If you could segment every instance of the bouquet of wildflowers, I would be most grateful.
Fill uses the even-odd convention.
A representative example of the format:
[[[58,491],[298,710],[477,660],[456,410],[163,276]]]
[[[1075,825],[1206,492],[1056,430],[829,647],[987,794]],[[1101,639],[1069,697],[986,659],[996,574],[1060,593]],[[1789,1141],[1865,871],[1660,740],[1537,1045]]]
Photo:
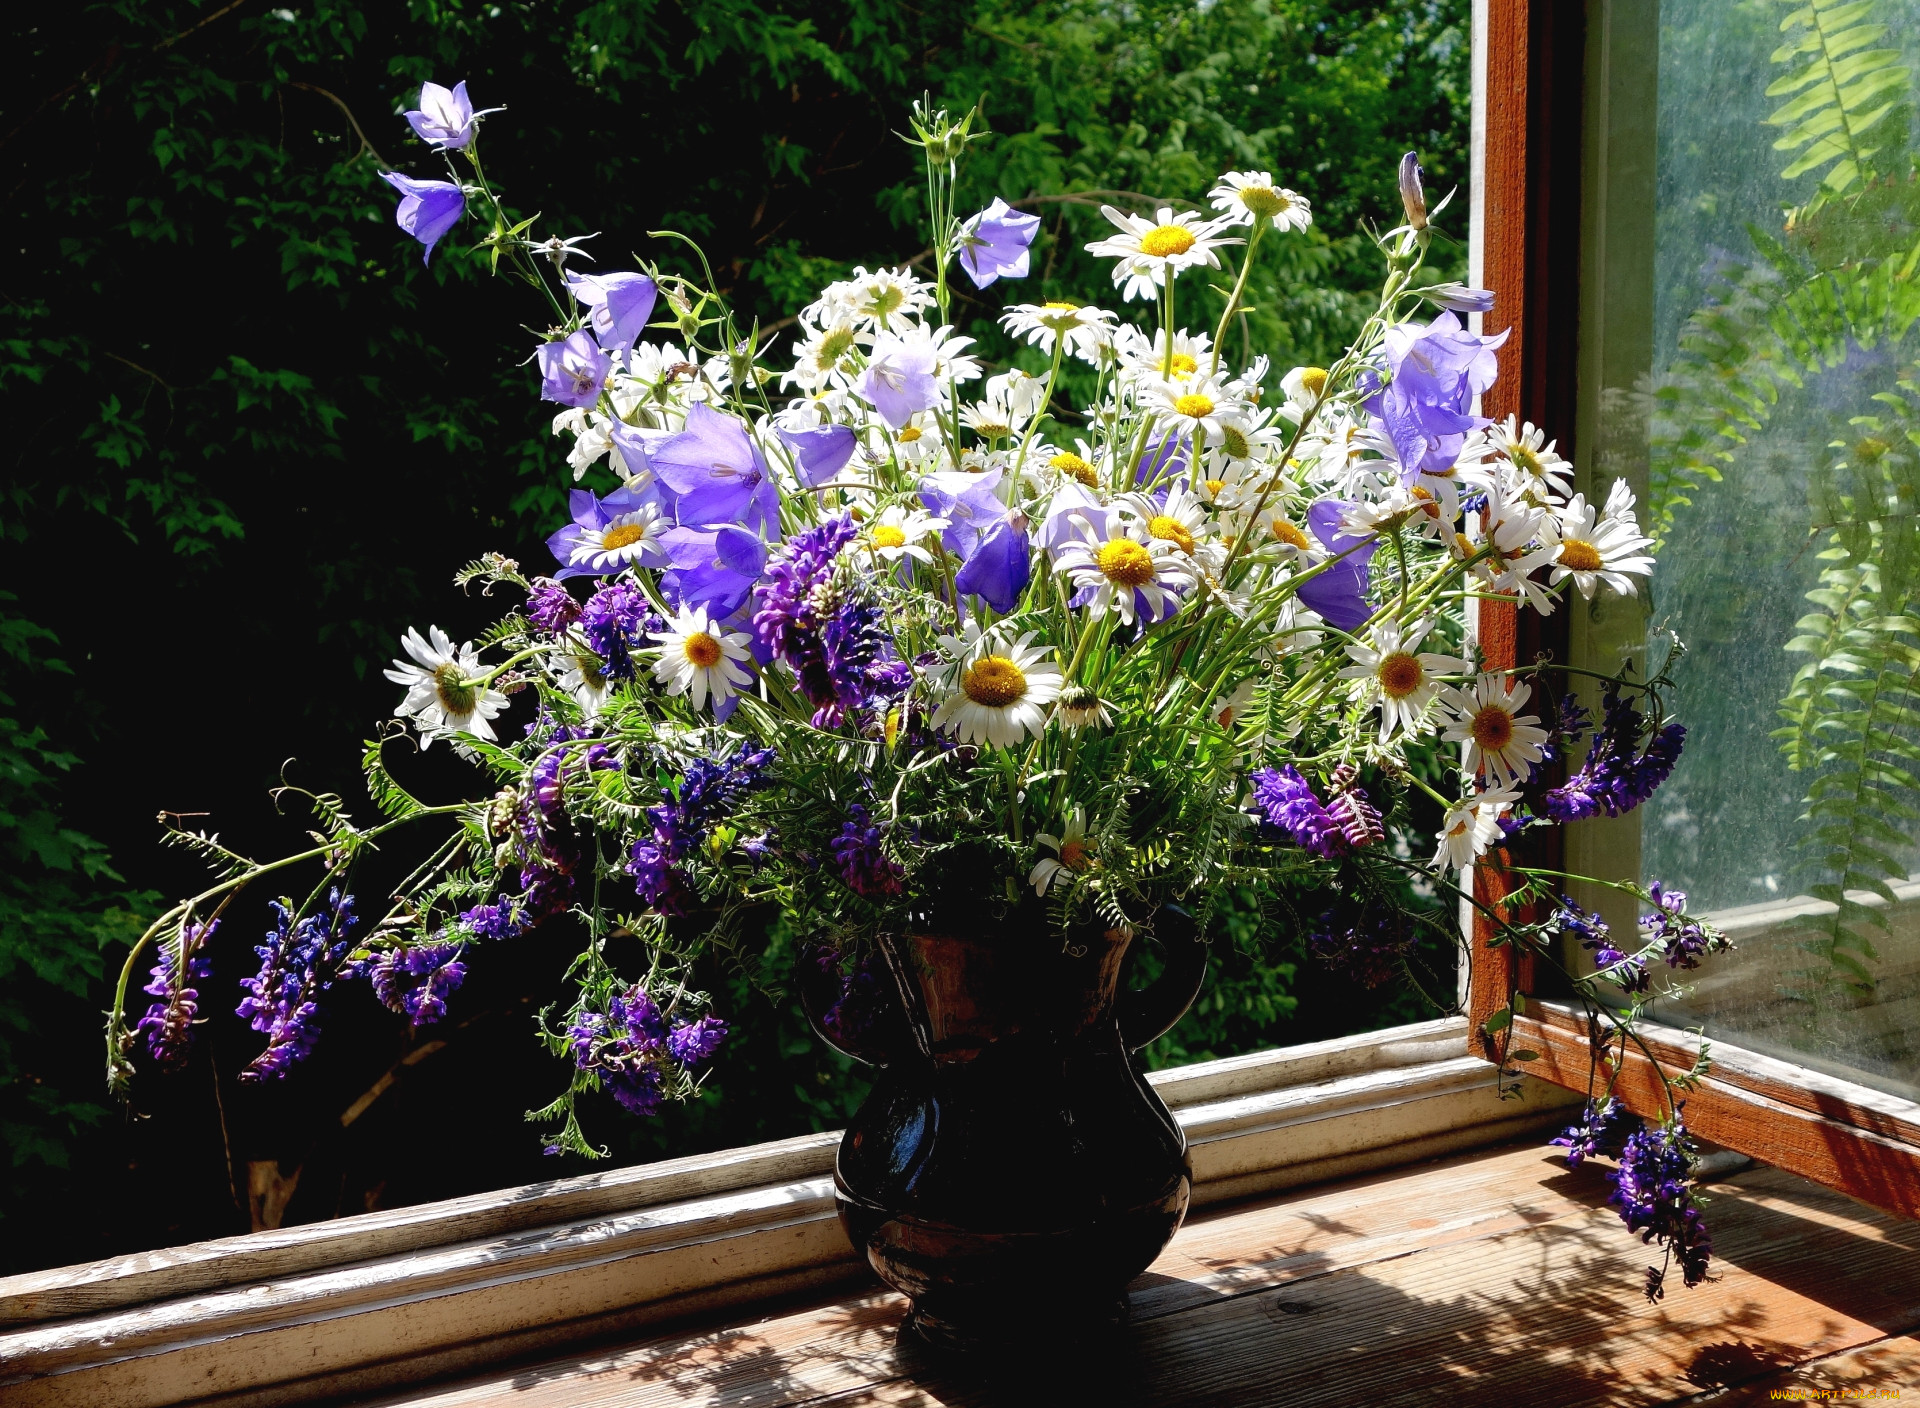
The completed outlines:
[[[411,629],[388,676],[405,693],[364,763],[378,821],[354,822],[339,798],[317,795],[315,847],[265,864],[183,832],[223,873],[156,923],[151,1011],[129,1032],[117,1003],[109,1036],[112,1080],[124,1084],[139,1040],[161,1065],[177,1063],[191,1034],[207,944],[240,889],[303,865],[318,874],[305,898],[281,898],[240,1011],[268,1040],[246,1078],[276,1078],[313,1047],[324,991],[353,978],[416,1025],[438,1020],[485,949],[568,913],[586,933],[572,1008],[543,1018],[543,1036],[575,1074],[549,1110],[549,1148],[591,1154],[574,1097],[601,1088],[639,1115],[694,1092],[728,1025],[690,978],[704,946],[733,939],[745,906],[775,904],[857,982],[859,954],[878,935],[1039,909],[1063,946],[1079,924],[1148,932],[1161,906],[1182,903],[1203,922],[1228,885],[1287,885],[1333,897],[1316,944],[1382,970],[1412,943],[1409,885],[1450,891],[1488,849],[1521,828],[1631,809],[1667,775],[1682,737],[1660,712],[1661,681],[1611,680],[1584,767],[1552,786],[1547,771],[1592,724],[1540,667],[1480,669],[1469,604],[1491,594],[1547,614],[1568,594],[1633,593],[1654,566],[1624,482],[1590,502],[1539,429],[1476,415],[1503,341],[1468,329],[1492,295],[1429,275],[1430,216],[1417,160],[1402,163],[1404,224],[1375,238],[1387,272],[1377,308],[1333,366],[1278,369],[1225,354],[1258,246],[1309,226],[1310,203],[1260,171],[1226,173],[1199,209],[1105,210],[1115,306],[1010,302],[999,321],[1033,364],[990,373],[952,317],[954,277],[980,288],[1026,277],[1039,220],[999,201],[962,219],[953,192],[974,119],[916,110],[933,234],[929,269],[858,270],[821,291],[782,346],[739,324],[709,277],[602,268],[576,239],[537,239],[506,213],[483,173],[466,89],[426,86],[412,126],[449,159],[452,181],[393,175],[400,224],[427,248],[476,215],[486,250],[543,298],[552,329],[531,353],[576,485],[542,576],[494,554],[461,574],[513,605],[478,641]],[[1637,1002],[1655,955],[1689,967],[1712,936],[1653,896],[1668,925],[1631,956],[1571,907],[1521,937],[1582,925],[1612,986]],[[469,799],[434,804],[411,795],[386,769],[405,733],[471,759],[484,781]],[[440,827],[380,916],[358,914],[348,890],[357,857],[390,830]],[[1423,793],[1444,817],[1429,852],[1404,845],[1408,799]],[[1579,1147],[1597,1149],[1619,1122],[1601,1100]]]

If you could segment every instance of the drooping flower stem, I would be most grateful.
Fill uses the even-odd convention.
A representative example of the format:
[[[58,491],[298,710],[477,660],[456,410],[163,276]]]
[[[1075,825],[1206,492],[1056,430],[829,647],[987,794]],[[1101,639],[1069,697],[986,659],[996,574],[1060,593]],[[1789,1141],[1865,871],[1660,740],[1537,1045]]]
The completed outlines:
[[[1255,250],[1268,221],[1264,219],[1255,219],[1250,230],[1242,266],[1217,326],[1213,341],[1209,376],[1217,375],[1221,354],[1221,347],[1228,327],[1240,305],[1253,263]]]

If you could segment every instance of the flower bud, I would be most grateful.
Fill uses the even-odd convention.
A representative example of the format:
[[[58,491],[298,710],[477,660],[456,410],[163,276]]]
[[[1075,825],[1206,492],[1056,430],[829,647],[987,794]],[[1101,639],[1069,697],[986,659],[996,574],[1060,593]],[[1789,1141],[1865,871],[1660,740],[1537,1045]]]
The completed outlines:
[[[1416,231],[1426,230],[1428,213],[1423,184],[1423,171],[1416,152],[1407,152],[1401,159],[1398,170],[1399,189],[1408,224]]]

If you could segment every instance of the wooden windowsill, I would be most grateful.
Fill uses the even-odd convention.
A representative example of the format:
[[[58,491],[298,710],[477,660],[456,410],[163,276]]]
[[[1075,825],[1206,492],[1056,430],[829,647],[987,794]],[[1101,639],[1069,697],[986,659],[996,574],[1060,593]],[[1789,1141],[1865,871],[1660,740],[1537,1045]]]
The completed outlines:
[[[90,1408],[157,1408],[209,1398],[265,1404],[369,1393],[683,1318],[867,1277],[842,1235],[833,1207],[831,1175],[837,1132],[764,1145],[0,1280],[0,1399],[12,1408],[86,1402]],[[1465,1019],[1452,1018],[1156,1073],[1151,1078],[1184,1127],[1192,1150],[1197,1206],[1407,1163],[1540,1131],[1575,1097],[1537,1080],[1502,1100],[1495,1069],[1463,1051]]]
[[[728,1403],[765,1408],[830,1401],[836,1408],[1033,1403],[1128,1405],[1329,1405],[1454,1402],[1756,1405],[1781,1399],[1917,1395],[1920,1373],[1920,1236],[1914,1227],[1780,1171],[1754,1166],[1710,1184],[1715,1278],[1689,1292],[1674,1272],[1664,1303],[1649,1307],[1640,1288],[1649,1256],[1607,1207],[1603,1167],[1571,1171],[1536,1143],[1471,1155],[1199,1214],[1131,1291],[1131,1323],[1115,1344],[955,1365],[898,1338],[904,1301],[877,1288],[811,1298],[756,1317],[719,1316],[656,1336],[383,1400],[386,1408],[635,1408]]]

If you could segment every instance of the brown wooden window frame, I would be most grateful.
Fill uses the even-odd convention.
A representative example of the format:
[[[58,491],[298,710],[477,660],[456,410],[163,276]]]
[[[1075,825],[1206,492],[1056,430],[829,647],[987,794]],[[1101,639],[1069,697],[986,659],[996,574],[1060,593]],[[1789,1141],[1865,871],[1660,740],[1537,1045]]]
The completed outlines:
[[[1614,0],[1480,0],[1475,18],[1481,52],[1482,154],[1478,199],[1482,280],[1498,299],[1482,330],[1510,329],[1498,385],[1487,396],[1482,411],[1494,419],[1513,414],[1549,429],[1569,455],[1578,397],[1583,163],[1588,32],[1603,35]],[[1715,1040],[1711,1072],[1685,1100],[1687,1126],[1702,1137],[1905,1216],[1920,1217],[1920,1105]],[[1489,1060],[1506,1060],[1516,1050],[1539,1054],[1511,1068],[1577,1090],[1588,1089],[1591,1067],[1586,1014],[1569,1005],[1533,995],[1537,979],[1530,956],[1490,945],[1496,927],[1476,911],[1469,928],[1468,1050]],[[1570,611],[1545,618],[1503,602],[1481,602],[1477,635],[1489,668],[1510,668],[1545,656],[1568,659]],[[1689,1070],[1700,1045],[1692,1033],[1644,1022],[1644,1050],[1627,1051],[1613,1092],[1638,1114],[1657,1118],[1665,1111],[1665,1092],[1647,1052],[1671,1074]],[[1501,866],[1514,858],[1502,850],[1475,872],[1475,898],[1496,909],[1514,888]],[[1492,1037],[1482,1027],[1517,991],[1529,996],[1524,1013]],[[1554,866],[1562,860],[1563,837],[1550,831],[1528,854],[1530,863]]]

